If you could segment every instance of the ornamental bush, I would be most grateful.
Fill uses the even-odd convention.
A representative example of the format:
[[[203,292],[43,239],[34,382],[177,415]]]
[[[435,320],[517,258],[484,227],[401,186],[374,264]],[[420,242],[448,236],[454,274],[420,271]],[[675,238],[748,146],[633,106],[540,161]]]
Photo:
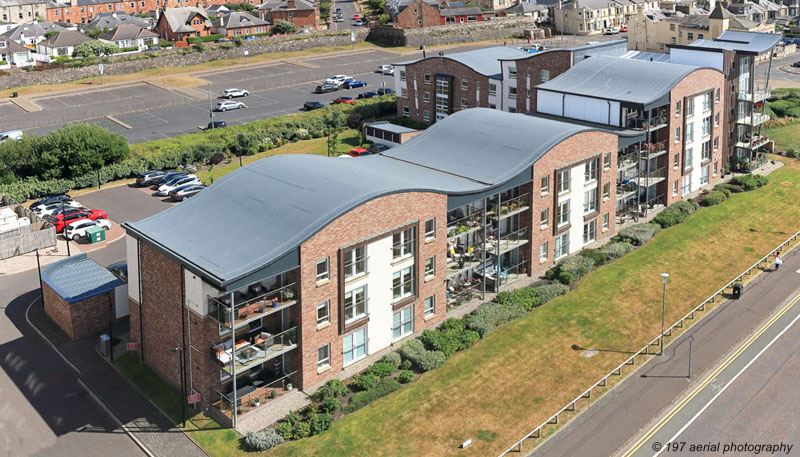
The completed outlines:
[[[578,255],[592,260],[596,268],[597,267],[603,265],[607,262],[608,258],[606,254],[601,251],[597,249],[584,249],[578,253]]]
[[[414,378],[414,374],[412,371],[408,370],[401,370],[398,375],[398,381],[401,383],[405,384],[411,382]]]
[[[615,259],[621,257],[627,253],[633,251],[635,248],[631,243],[622,241],[624,242],[616,242],[610,243],[606,245],[601,248],[602,252],[610,259]]]
[[[570,291],[569,287],[562,284],[556,283],[551,284],[541,285],[535,287],[540,297],[542,304],[546,303],[558,296],[566,294]]]
[[[688,216],[684,213],[678,210],[675,210],[670,207],[668,207],[656,216],[653,220],[653,222],[659,225],[663,228],[666,228],[682,223]]]
[[[498,303],[505,305],[519,305],[529,312],[541,304],[541,300],[536,290],[529,287],[499,292],[492,301]]]
[[[356,393],[350,398],[350,402],[347,406],[343,407],[343,413],[348,414],[360,409],[374,401],[390,393],[400,389],[403,386],[398,382],[392,379],[384,379],[373,389]]]
[[[687,215],[691,215],[699,209],[699,205],[695,202],[691,200],[681,200],[669,206],[669,208],[672,208],[682,213]]]
[[[366,373],[364,374],[354,376],[355,384],[359,390],[364,391],[369,390],[373,388],[378,384],[379,380],[378,376],[372,374]]]
[[[446,357],[444,353],[440,351],[426,351],[422,353],[414,363],[415,365],[420,371],[425,372],[429,371],[438,367],[444,363],[446,359]]]
[[[244,438],[244,443],[247,448],[253,451],[265,451],[274,447],[284,442],[284,438],[276,429],[267,429],[256,432],[248,431]]]
[[[335,397],[327,397],[323,399],[320,410],[326,413],[332,414],[339,410],[341,406],[339,399]]]
[[[351,391],[347,387],[341,380],[335,378],[330,380],[329,380],[312,395],[312,399],[317,402],[323,401],[325,398],[332,397],[338,397],[346,395]]]
[[[720,183],[715,186],[714,189],[722,191],[727,190],[731,192],[732,193],[739,193],[744,191],[743,187],[741,186],[729,183]]]
[[[420,339],[430,351],[441,351],[447,357],[474,344],[481,337],[478,333],[472,330],[453,328],[448,329],[424,330],[421,335]]]
[[[717,186],[715,186],[714,189],[715,192],[722,192],[725,196],[726,199],[731,197],[730,196],[732,195],[732,191],[730,189],[726,188],[720,188]],[[702,206],[702,201],[701,204]]]
[[[659,224],[651,223],[638,223],[640,224],[635,224],[620,230],[618,237],[619,236],[620,241],[626,241],[636,246],[642,246],[648,242],[661,230],[661,226]]]
[[[561,271],[558,276],[558,280],[561,284],[566,285],[567,285],[571,284],[574,280],[574,276],[571,272],[565,271]]]
[[[727,197],[725,193],[721,191],[713,191],[704,196],[700,203],[703,206],[711,206],[716,205],[725,201]]]
[[[411,370],[412,367],[413,369],[413,365],[411,361],[409,360],[403,360],[403,361],[400,366],[401,369],[404,370]]]
[[[393,373],[396,369],[396,365],[386,362],[377,362],[372,365],[368,368],[367,373],[375,376],[380,379],[387,377]]]
[[[737,176],[733,177],[730,181],[731,184],[737,185],[742,187],[746,191],[750,191],[756,189],[765,185],[768,183],[768,178],[764,176],[751,174],[745,174],[747,175]]]
[[[595,265],[592,259],[578,255],[572,255],[574,256],[569,256],[558,262],[555,268],[558,271],[560,280],[561,273],[567,272],[571,274],[575,279],[579,279],[595,269]]]
[[[478,332],[482,338],[494,329],[501,325],[523,316],[527,313],[522,306],[516,305],[506,305],[490,302],[479,306],[464,318],[467,328]]]
[[[316,435],[326,430],[331,426],[333,422],[333,418],[329,414],[325,413],[320,414],[314,413],[309,415],[307,424],[309,424],[310,432],[311,435]]]
[[[396,352],[391,352],[384,355],[380,360],[380,362],[389,363],[396,368],[401,365],[401,359],[400,355]]]

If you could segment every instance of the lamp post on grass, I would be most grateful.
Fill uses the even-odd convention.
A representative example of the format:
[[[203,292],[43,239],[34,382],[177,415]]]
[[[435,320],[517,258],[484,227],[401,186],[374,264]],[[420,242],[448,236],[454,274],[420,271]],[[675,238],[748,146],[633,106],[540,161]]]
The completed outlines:
[[[663,283],[662,304],[662,327],[660,341],[660,348],[659,355],[663,355],[664,338],[665,330],[665,307],[666,289],[667,281],[669,277],[669,273],[661,273],[662,283]]]
[[[181,384],[181,401],[182,423],[182,427],[185,427],[185,407],[186,395],[184,377],[184,372],[183,351],[181,346],[177,346],[170,351],[179,353]]]

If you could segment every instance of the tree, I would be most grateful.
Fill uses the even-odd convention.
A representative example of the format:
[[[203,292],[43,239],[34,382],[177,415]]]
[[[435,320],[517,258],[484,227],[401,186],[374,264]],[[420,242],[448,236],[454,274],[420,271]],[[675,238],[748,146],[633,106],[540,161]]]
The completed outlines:
[[[126,138],[118,133],[113,133],[102,127],[91,124],[71,124],[47,134],[36,142],[34,154],[34,171],[41,179],[68,178],[82,175],[98,169],[103,166],[119,162],[127,158],[130,152]]]
[[[44,39],[49,39],[51,37],[59,34],[60,32],[56,30],[52,30],[45,32],[44,36],[46,38]]]
[[[238,133],[236,137],[235,143],[230,146],[230,148],[236,155],[240,156],[244,155],[248,156],[253,154],[256,152],[259,142],[255,136],[247,133]]]
[[[324,116],[324,120],[327,127],[326,130],[327,138],[328,157],[336,153],[339,143],[339,134],[343,126],[346,125],[347,119],[344,113],[340,109],[326,108],[326,112]]]
[[[291,23],[283,20],[279,20],[272,26],[271,32],[273,35],[278,34],[287,34],[296,32],[296,27]]]
[[[90,29],[86,31],[86,35],[94,39],[96,39],[101,35],[107,32],[109,28],[105,27],[101,29],[97,28]]]
[[[98,57],[111,55],[118,52],[119,48],[113,44],[95,40],[82,43],[76,47],[73,53],[73,57],[79,57],[83,58],[88,57]]]

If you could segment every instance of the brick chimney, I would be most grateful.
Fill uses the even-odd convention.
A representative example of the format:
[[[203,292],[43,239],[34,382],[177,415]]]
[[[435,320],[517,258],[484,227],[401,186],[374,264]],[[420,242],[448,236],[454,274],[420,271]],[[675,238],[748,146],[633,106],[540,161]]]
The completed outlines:
[[[287,8],[290,9],[295,9],[296,7],[295,0],[288,0],[287,3]]]

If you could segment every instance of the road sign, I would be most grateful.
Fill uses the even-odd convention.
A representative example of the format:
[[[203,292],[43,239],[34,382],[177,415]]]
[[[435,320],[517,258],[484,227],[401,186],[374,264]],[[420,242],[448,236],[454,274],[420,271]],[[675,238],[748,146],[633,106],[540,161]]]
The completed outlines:
[[[188,395],[188,396],[187,400],[188,404],[192,404],[199,403],[201,399],[201,393],[197,393],[195,394]]]
[[[128,342],[126,345],[126,349],[129,351],[133,351],[138,349],[138,343],[136,342]]]
[[[244,45],[243,48],[244,51],[247,51],[248,49],[247,45]]]
[[[244,54],[246,57],[249,53],[249,51],[245,50],[244,49]]]
[[[98,63],[99,72],[102,74],[104,70],[104,66],[101,62],[99,65]]]
[[[351,31],[351,41],[354,42],[355,42],[355,36],[354,31]]]

